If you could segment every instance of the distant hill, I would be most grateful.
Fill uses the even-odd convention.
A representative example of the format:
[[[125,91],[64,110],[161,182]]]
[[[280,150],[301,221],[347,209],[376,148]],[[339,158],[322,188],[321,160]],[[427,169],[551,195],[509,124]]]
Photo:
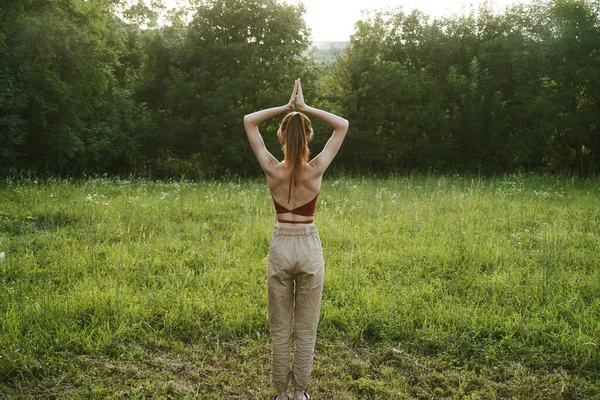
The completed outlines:
[[[324,41],[322,42],[313,42],[309,50],[314,52],[315,59],[320,62],[332,62],[336,60],[336,55],[341,55],[344,53],[348,43],[347,41]]]

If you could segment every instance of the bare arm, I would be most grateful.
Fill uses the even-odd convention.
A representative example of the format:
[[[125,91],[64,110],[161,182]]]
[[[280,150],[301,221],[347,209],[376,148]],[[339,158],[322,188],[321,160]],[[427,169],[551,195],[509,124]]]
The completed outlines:
[[[349,125],[349,122],[345,119],[329,112],[319,109],[315,108],[305,105],[301,111],[314,116],[320,119],[329,125],[334,129],[334,133],[344,131],[344,135],[346,133]]]
[[[249,114],[244,117],[244,126],[252,149],[261,167],[265,173],[270,174],[270,167],[273,165],[278,163],[278,161],[267,149],[264,143],[264,141],[258,129],[258,125],[268,119],[285,112],[292,111],[294,108],[294,99],[296,92],[297,84],[296,84],[290,100],[287,105],[266,109]]]
[[[318,118],[333,128],[332,135],[321,152],[309,162],[315,167],[320,174],[324,172],[337,154],[348,131],[349,122],[345,119],[329,112],[308,106],[304,100],[300,80],[297,80],[297,87],[295,99],[296,107],[301,111]]]

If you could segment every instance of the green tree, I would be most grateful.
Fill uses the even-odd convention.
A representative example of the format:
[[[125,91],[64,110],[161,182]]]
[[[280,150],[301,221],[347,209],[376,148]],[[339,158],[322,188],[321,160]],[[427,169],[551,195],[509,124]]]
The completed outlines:
[[[135,137],[136,120],[143,120],[144,110],[135,104],[130,87],[130,72],[133,60],[129,59],[128,27],[113,15],[116,3],[110,0],[91,2],[82,0],[64,1],[27,0],[17,2],[9,1],[3,7],[2,43],[3,47],[2,67],[3,75],[9,77],[1,81],[17,89],[3,92],[3,121],[10,121],[14,146],[13,157],[24,168],[33,168],[40,171],[66,173],[90,169],[96,171],[110,170],[125,160],[130,161],[139,154]]]
[[[517,170],[538,170],[546,168],[557,171],[577,171],[583,175],[594,173],[598,143],[598,52],[599,34],[598,11],[590,1],[556,1],[513,7],[496,16],[485,6],[467,15],[432,19],[417,10],[407,14],[401,10],[374,13],[357,23],[346,53],[335,65],[327,82],[340,93],[338,103],[349,117],[353,128],[348,143],[356,166],[369,165],[381,171],[418,169],[463,170],[490,173]]]
[[[257,165],[243,135],[242,119],[245,114],[260,108],[284,102],[293,85],[294,78],[306,76],[304,51],[309,47],[308,31],[302,18],[303,8],[269,0],[214,0],[198,3],[194,10],[192,23],[180,29],[166,27],[146,34],[146,57],[142,72],[146,79],[138,86],[137,98],[148,105],[162,129],[158,140],[162,145],[162,151],[152,156],[184,160],[191,158],[200,174],[208,175],[257,171]],[[267,126],[265,138],[268,144],[275,145],[274,126]]]
[[[598,120],[600,113],[598,74],[600,70],[600,54],[598,50],[600,43],[600,15],[590,2],[557,0],[551,6],[545,16],[550,18],[551,25],[547,32],[545,44],[545,55],[548,67],[548,71],[544,84],[544,94],[552,111],[550,120],[552,128],[548,135],[546,160],[554,169],[578,171],[582,175],[590,175],[595,171],[596,156],[600,142],[600,132],[598,128]]]

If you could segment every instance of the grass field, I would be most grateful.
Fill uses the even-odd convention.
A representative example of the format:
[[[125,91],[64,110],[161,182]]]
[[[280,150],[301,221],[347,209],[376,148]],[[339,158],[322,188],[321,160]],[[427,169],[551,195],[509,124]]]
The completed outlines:
[[[510,175],[493,178],[423,175],[384,179],[354,178],[324,180],[315,218],[324,247],[326,275],[314,370],[309,390],[314,399],[397,399],[462,398],[477,399],[600,399],[600,180],[530,175]],[[273,205],[264,181],[208,182],[158,182],[113,179],[59,180],[1,181],[0,197],[0,267],[0,398],[145,398],[266,399],[275,392],[270,380],[270,352],[265,289],[267,245],[274,222]]]

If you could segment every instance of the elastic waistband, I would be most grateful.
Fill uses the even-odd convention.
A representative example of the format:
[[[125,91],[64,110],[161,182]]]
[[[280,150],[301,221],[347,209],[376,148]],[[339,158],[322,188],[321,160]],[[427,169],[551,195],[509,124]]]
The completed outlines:
[[[317,233],[316,225],[312,224],[307,224],[292,226],[283,226],[279,224],[275,225],[273,233],[276,235],[294,236],[298,236],[309,235]]]

